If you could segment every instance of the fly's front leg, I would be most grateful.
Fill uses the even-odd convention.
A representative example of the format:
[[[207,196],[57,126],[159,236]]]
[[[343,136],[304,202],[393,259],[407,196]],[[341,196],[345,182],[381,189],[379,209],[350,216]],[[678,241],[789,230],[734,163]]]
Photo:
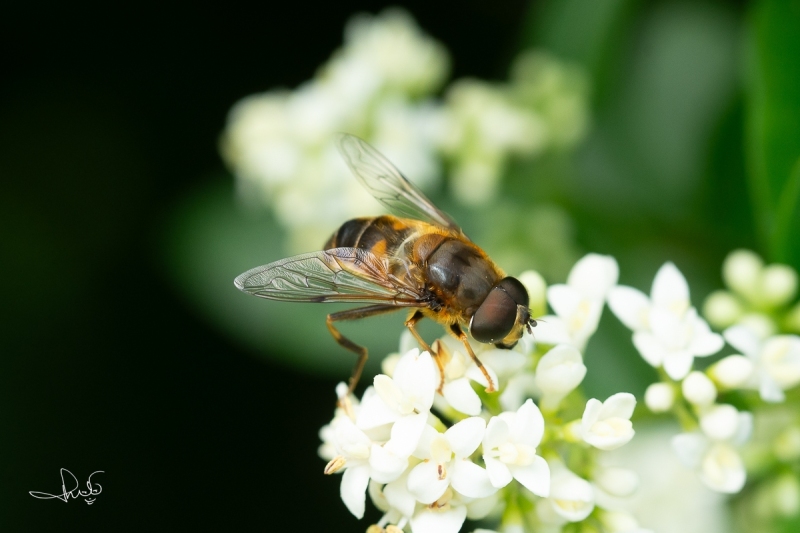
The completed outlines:
[[[416,329],[416,324],[425,317],[421,311],[417,310],[412,315],[406,322],[405,324],[423,349],[429,352],[436,362],[440,375],[440,383],[436,391],[442,394],[445,376],[444,375],[444,366],[439,354],[440,346],[438,345],[438,341],[434,343],[435,349],[430,346],[421,336]]]
[[[352,320],[385,314],[390,312],[397,311],[399,307],[386,305],[375,305],[356,309],[342,311],[330,314],[326,318],[327,327],[334,338],[339,345],[357,354],[358,358],[357,362],[353,370],[349,383],[348,394],[352,393],[357,385],[368,357],[368,352],[366,348],[353,342],[341,334],[336,327],[332,324],[337,321]]]
[[[470,356],[481,371],[488,382],[488,386],[485,390],[490,393],[492,392],[496,392],[497,390],[492,379],[482,363],[475,354],[470,345],[467,336],[457,323],[451,325],[450,328],[454,335],[461,340]]]

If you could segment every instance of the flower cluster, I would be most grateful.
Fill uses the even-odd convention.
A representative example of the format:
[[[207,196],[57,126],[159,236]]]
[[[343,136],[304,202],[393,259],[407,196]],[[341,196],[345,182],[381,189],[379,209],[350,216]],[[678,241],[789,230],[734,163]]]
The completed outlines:
[[[293,90],[272,90],[244,98],[233,107],[220,143],[223,156],[235,175],[243,198],[272,209],[279,222],[289,230],[291,248],[300,251],[318,247],[340,221],[372,211],[381,209],[350,175],[329,139],[340,131],[364,137],[424,189],[438,181],[443,156],[453,166],[452,188],[457,198],[472,203],[491,199],[510,155],[530,155],[574,145],[585,134],[587,119],[587,85],[581,72],[540,53],[524,53],[515,63],[511,83],[491,85],[473,79],[454,82],[443,101],[434,97],[448,78],[449,62],[447,51],[439,42],[424,34],[404,10],[390,9],[377,16],[357,15],[346,25],[344,45],[319,69],[315,77]]]
[[[445,336],[431,345],[436,357],[414,346],[410,334],[402,337],[400,352],[385,358],[382,371],[359,399],[349,394],[345,384],[338,385],[338,404],[333,420],[321,430],[320,455],[328,461],[325,474],[342,473],[341,498],[353,515],[363,518],[367,497],[385,514],[369,532],[456,533],[467,519],[483,519],[504,531],[525,530],[559,531],[569,523],[610,531],[641,531],[632,515],[615,508],[613,501],[633,494],[638,480],[632,471],[600,465],[600,454],[627,444],[634,436],[631,418],[637,401],[630,393],[617,393],[603,401],[594,398],[585,400],[577,389],[586,373],[581,350],[596,327],[608,292],[616,284],[617,266],[612,258],[590,254],[575,266],[566,284],[548,287],[546,296],[555,314],[545,320],[551,330],[547,339],[526,336],[510,351],[474,343],[472,347],[500,392],[486,393],[487,380],[458,340]],[[519,277],[531,288],[533,309],[545,291],[541,277],[530,271]]]
[[[724,493],[737,493],[744,487],[747,477],[746,466],[738,450],[751,436],[754,423],[752,411],[765,403],[783,402],[785,391],[800,383],[800,336],[776,333],[780,324],[764,313],[785,305],[793,298],[796,287],[796,273],[787,267],[776,265],[764,268],[760,259],[750,252],[738,251],[729,256],[723,269],[725,278],[736,294],[719,291],[711,295],[705,304],[706,314],[715,326],[727,326],[722,335],[713,332],[690,303],[688,283],[673,263],[664,264],[656,275],[649,298],[636,289],[620,286],[612,289],[609,296],[609,305],[618,318],[633,331],[633,342],[645,361],[660,369],[662,380],[650,385],[645,394],[645,403],[653,413],[673,411],[685,431],[672,438],[673,448],[684,463],[697,470],[703,482],[713,490]],[[703,370],[693,370],[695,357],[708,357],[721,351],[726,342],[741,353],[725,356]],[[761,403],[749,395],[747,391],[758,391]],[[740,411],[742,404],[750,409]]]

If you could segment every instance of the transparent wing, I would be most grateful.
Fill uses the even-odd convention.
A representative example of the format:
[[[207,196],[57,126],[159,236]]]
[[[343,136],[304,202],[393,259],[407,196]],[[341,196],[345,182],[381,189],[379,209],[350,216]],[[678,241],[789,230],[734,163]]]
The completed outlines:
[[[322,302],[379,303],[408,307],[426,307],[421,291],[404,283],[390,274],[390,259],[379,257],[365,250],[344,247],[298,255],[252,269],[238,276],[234,282],[236,287],[245,292],[264,298],[283,301]]]
[[[380,153],[373,147],[358,137],[348,134],[340,134],[337,140],[339,151],[354,174],[370,193],[393,213],[402,217],[415,219],[436,224],[463,234],[462,230],[451,217],[439,209],[413,184]]]

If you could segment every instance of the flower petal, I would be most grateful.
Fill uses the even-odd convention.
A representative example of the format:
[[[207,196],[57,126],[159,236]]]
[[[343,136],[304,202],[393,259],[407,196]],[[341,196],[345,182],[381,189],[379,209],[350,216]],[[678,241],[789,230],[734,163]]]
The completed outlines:
[[[414,497],[422,503],[427,505],[433,503],[443,495],[450,483],[450,479],[445,475],[443,479],[439,479],[439,465],[431,461],[426,461],[414,467],[409,474],[408,479],[408,489]]]
[[[650,302],[646,295],[640,291],[631,287],[623,286],[617,286],[610,290],[608,298],[608,304],[612,311],[625,326],[634,331],[640,331],[649,329],[648,316],[650,306]]]
[[[728,493],[738,493],[744,485],[746,480],[746,472],[742,461],[737,451],[727,443],[718,443],[713,446],[703,458],[701,469],[701,478],[706,485],[719,492]]]
[[[600,419],[615,417],[630,419],[635,408],[636,400],[632,394],[628,393],[616,393],[605,400],[599,414]]]
[[[535,335],[537,344],[553,345],[562,344],[571,344],[572,340],[565,322],[560,318],[552,315],[548,315],[537,319],[537,323]]]
[[[470,385],[468,379],[464,378],[461,378],[445,383],[443,390],[443,396],[454,409],[462,413],[475,416],[480,414],[481,410],[481,402],[480,398]]]
[[[480,498],[488,496],[497,491],[491,482],[486,470],[467,459],[456,459],[450,463],[450,468],[451,484],[454,489],[465,496],[472,498]]]
[[[533,461],[530,465],[524,466],[510,465],[509,469],[514,478],[521,484],[536,495],[543,497],[548,497],[550,489],[550,470],[546,461],[538,455],[534,457]]]
[[[413,515],[416,504],[416,498],[408,491],[408,474],[405,474],[394,481],[389,483],[384,487],[383,492],[387,502],[390,506],[398,511],[404,516],[409,517]]]
[[[613,257],[590,253],[579,260],[572,268],[567,280],[567,284],[576,289],[585,297],[590,299],[603,300],[611,287],[617,284],[619,272],[618,264]]]
[[[678,381],[686,377],[690,371],[693,363],[694,356],[689,352],[685,350],[679,350],[667,354],[663,362],[664,369],[671,379]]]
[[[507,465],[497,459],[484,455],[483,458],[486,465],[486,471],[493,486],[497,488],[502,488],[509,484],[513,478],[513,477]]]
[[[399,456],[391,452],[391,450],[377,444],[373,444],[369,458],[370,472],[370,477],[375,481],[381,483],[387,483],[396,480],[406,469],[408,465],[408,456]]]
[[[397,456],[407,458],[415,451],[427,422],[427,413],[416,413],[399,418],[392,427],[390,440],[384,445],[387,449]]]
[[[633,343],[645,361],[656,368],[661,366],[667,354],[666,348],[662,345],[654,335],[648,332],[635,332],[633,336]]]
[[[511,439],[518,443],[526,444],[535,448],[539,445],[544,433],[544,421],[542,413],[533,401],[529,399],[518,409],[514,421],[510,426],[510,431]]]
[[[660,268],[655,277],[651,291],[651,299],[654,306],[671,310],[675,314],[682,315],[690,305],[689,294],[689,288],[685,278],[673,263],[667,262]]]
[[[466,518],[467,511],[465,506],[456,506],[447,511],[433,510],[425,510],[418,513],[411,518],[410,523],[413,533],[458,533],[460,530]]]
[[[508,441],[510,437],[510,431],[508,423],[498,417],[492,417],[487,426],[482,443],[483,445],[484,451],[495,448]]]
[[[726,329],[723,333],[724,339],[732,346],[751,359],[756,357],[759,351],[761,342],[759,338],[749,327],[736,325]]]
[[[343,474],[340,486],[340,495],[343,501],[350,512],[359,519],[363,517],[365,508],[366,490],[369,483],[369,466],[365,463],[362,465],[346,468]]]
[[[456,457],[469,457],[478,447],[483,439],[486,427],[486,421],[479,417],[470,417],[455,424],[446,431],[444,435]]]
[[[548,287],[547,292],[548,301],[558,317],[565,318],[572,316],[579,306],[582,299],[581,295],[575,288],[562,284],[556,284]]]

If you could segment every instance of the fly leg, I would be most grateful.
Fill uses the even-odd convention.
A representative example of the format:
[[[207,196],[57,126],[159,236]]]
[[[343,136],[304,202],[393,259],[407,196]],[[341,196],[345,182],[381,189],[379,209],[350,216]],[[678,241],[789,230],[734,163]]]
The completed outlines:
[[[357,385],[368,357],[368,352],[366,348],[353,342],[341,334],[332,323],[347,320],[352,320],[384,314],[398,310],[398,306],[382,305],[374,305],[365,307],[337,312],[329,314],[326,319],[327,327],[334,338],[339,345],[357,354],[358,359],[352,373],[349,383],[348,394],[352,393]]]
[[[451,332],[460,340],[461,340],[470,356],[481,371],[488,382],[488,386],[485,390],[488,392],[497,392],[492,379],[482,363],[475,354],[470,345],[467,336],[457,323],[451,325],[450,328]]]
[[[443,361],[439,355],[440,348],[438,341],[434,343],[435,349],[430,346],[421,336],[416,329],[416,324],[425,317],[421,311],[417,310],[412,315],[406,322],[405,324],[423,349],[427,351],[431,354],[435,361],[439,370],[440,378],[440,383],[437,389],[438,393],[442,394],[443,387],[445,378]]]

